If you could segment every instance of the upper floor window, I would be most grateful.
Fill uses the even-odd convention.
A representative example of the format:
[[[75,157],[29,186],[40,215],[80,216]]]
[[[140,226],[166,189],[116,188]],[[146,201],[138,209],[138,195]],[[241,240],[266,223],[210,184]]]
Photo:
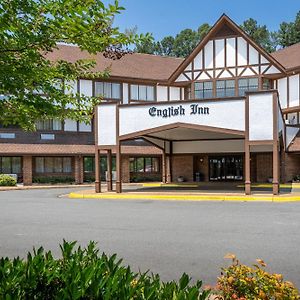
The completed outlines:
[[[40,120],[36,122],[36,129],[39,130],[62,130],[62,122],[61,120],[53,119],[47,119],[45,120]]]
[[[238,92],[239,96],[244,96],[246,91],[254,91],[258,90],[259,86],[258,82],[258,78],[243,78],[238,80]]]
[[[235,96],[235,80],[217,80],[216,83],[216,97],[231,97]]]
[[[195,86],[194,90],[195,94],[195,99],[199,99],[212,98],[213,96],[213,82],[209,81],[205,81],[207,82],[195,82]]]
[[[95,96],[100,96],[104,98],[111,99],[118,99],[118,101],[121,97],[121,85],[120,83],[102,82],[95,82]]]
[[[130,91],[131,95],[131,100],[137,100],[150,101],[154,101],[154,86],[138,85],[131,85]]]
[[[272,82],[271,80],[267,78],[263,78],[262,80],[263,90],[270,90],[272,87]]]

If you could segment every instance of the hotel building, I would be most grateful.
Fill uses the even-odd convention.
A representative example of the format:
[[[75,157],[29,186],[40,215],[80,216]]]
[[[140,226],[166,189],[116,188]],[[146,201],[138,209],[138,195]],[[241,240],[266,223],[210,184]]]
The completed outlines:
[[[81,77],[73,85],[73,91],[89,96],[104,96],[95,110],[95,118],[90,125],[70,120],[46,120],[37,122],[37,131],[28,133],[16,128],[0,128],[0,173],[15,173],[27,185],[49,178],[72,178],[77,183],[96,179],[96,190],[100,191],[100,181],[106,177],[110,190],[112,180],[116,180],[118,193],[122,191],[122,182],[143,181],[150,180],[168,182],[180,180],[190,181],[241,181],[245,183],[245,193],[250,194],[252,182],[273,182],[273,194],[279,193],[279,183],[293,180],[300,172],[300,136],[299,132],[300,94],[300,43],[270,54],[261,48],[228,17],[224,14],[189,56],[185,59],[133,53],[115,61],[104,58],[102,54],[90,55],[75,46],[61,45],[48,56],[52,60],[63,59],[72,62],[85,58],[96,59],[95,71],[101,71],[107,67],[111,69],[110,79],[89,80]]]

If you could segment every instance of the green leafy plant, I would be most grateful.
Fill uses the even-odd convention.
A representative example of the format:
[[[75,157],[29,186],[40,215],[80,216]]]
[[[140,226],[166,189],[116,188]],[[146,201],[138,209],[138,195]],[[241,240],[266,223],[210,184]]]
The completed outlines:
[[[236,299],[239,300],[282,300],[293,300],[300,299],[299,293],[290,281],[284,281],[282,274],[274,274],[268,273],[265,269],[266,265],[264,261],[260,259],[256,259],[257,263],[251,267],[241,264],[234,254],[228,254],[224,257],[232,260],[232,264],[227,268],[223,268],[221,275],[218,279],[218,284],[217,288],[219,292],[217,299],[222,300]]]
[[[17,180],[11,176],[3,174],[0,174],[0,186],[16,186],[17,182]]]
[[[86,248],[77,247],[75,242],[68,243],[65,240],[61,246],[61,259],[55,259],[50,252],[45,252],[43,248],[40,248],[27,255],[27,260],[23,260],[18,257],[13,259],[5,258],[0,259],[0,299],[101,299],[105,300],[112,299],[133,299],[164,300],[175,299],[182,300],[187,299],[192,300],[204,300],[209,298],[210,291],[201,289],[202,282],[198,281],[192,285],[190,283],[190,278],[187,274],[183,274],[179,281],[161,282],[159,275],[151,275],[132,272],[130,268],[122,265],[122,260],[117,259],[116,255],[109,256],[104,253],[101,254],[97,248],[95,242],[90,242]]]
[[[74,177],[68,176],[44,176],[46,177],[40,176],[42,177],[33,177],[33,183],[48,184],[66,183],[74,183]]]

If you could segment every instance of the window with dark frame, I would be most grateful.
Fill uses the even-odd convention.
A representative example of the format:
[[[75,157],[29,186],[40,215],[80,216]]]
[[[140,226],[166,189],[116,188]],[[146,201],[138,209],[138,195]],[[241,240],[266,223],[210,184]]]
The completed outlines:
[[[36,129],[39,130],[49,130],[58,131],[62,130],[62,122],[61,120],[53,119],[47,119],[45,120],[38,120],[36,123]]]
[[[150,101],[154,101],[154,86],[142,85],[130,85],[130,92],[131,100]]]
[[[21,157],[0,157],[0,173],[7,174],[17,174],[22,172],[22,161]]]
[[[216,83],[216,97],[220,98],[227,97],[234,97],[235,95],[235,80],[217,80]]]
[[[196,99],[202,99],[213,98],[213,82],[211,81],[206,81],[204,82],[195,82],[194,87],[195,100]]]
[[[242,78],[238,80],[238,95],[240,96],[244,96],[246,91],[257,91],[259,88],[258,78],[254,77],[256,78]]]
[[[96,98],[98,96],[105,98],[103,99],[111,99],[120,100],[121,98],[121,85],[120,83],[104,82],[100,82],[96,81],[95,84],[95,94]]]
[[[130,172],[137,173],[158,173],[160,170],[160,161],[158,157],[131,157],[130,160]]]
[[[72,173],[72,158],[70,157],[35,157],[35,172],[38,173]]]

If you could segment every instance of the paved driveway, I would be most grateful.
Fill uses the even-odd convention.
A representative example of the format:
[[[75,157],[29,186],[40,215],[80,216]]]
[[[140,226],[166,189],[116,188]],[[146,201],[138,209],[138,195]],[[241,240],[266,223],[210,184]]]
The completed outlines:
[[[227,252],[234,252],[244,263],[252,263],[257,258],[263,258],[271,267],[271,271],[280,273],[300,287],[300,203],[198,202],[167,202],[140,200],[129,201],[101,200],[77,200],[57,197],[75,189],[51,189],[47,190],[35,190],[0,192],[0,256],[22,256],[34,246],[42,245],[59,255],[58,243],[63,239],[76,240],[85,245],[90,240],[98,240],[100,249],[109,253],[116,253],[135,269],[148,270],[160,273],[165,280],[177,279],[183,271],[195,278],[203,279],[206,284],[213,284],[220,271],[220,266],[227,264],[223,257]]]

